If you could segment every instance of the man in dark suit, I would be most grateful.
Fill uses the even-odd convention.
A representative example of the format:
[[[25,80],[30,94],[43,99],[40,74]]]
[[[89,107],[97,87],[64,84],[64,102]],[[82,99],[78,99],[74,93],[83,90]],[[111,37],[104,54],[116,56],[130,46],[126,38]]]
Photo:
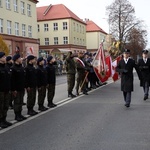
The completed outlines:
[[[143,101],[144,100],[148,99],[149,92],[150,80],[150,58],[148,58],[148,50],[143,50],[142,53],[142,58],[138,60],[138,65],[141,73],[141,77],[140,86],[142,86],[144,91],[144,97]]]
[[[140,73],[137,65],[136,65],[134,60],[130,58],[130,51],[129,49],[125,49],[123,55],[123,59],[119,61],[119,62],[116,68],[116,71],[120,73],[121,77],[121,91],[123,91],[123,93],[125,104],[126,107],[130,107],[131,99],[131,93],[133,90],[133,68],[135,68],[137,73],[140,79]]]

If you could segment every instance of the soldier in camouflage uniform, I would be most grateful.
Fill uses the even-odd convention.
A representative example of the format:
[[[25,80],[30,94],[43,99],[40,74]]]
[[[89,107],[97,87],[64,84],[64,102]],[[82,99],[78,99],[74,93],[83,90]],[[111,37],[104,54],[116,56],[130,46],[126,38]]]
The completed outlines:
[[[75,77],[76,71],[76,67],[74,59],[74,54],[73,56],[72,52],[68,52],[67,56],[65,60],[65,64],[66,68],[67,78],[68,92],[68,97],[75,98],[73,97],[77,97],[73,94],[72,93],[75,83]]]
[[[6,121],[7,113],[9,106],[9,94],[11,86],[11,84],[10,71],[6,68],[5,63],[6,62],[5,53],[1,52],[0,53],[0,126],[1,128],[5,128],[12,125],[12,123]]]
[[[86,88],[86,83],[85,76],[86,78],[87,68],[86,67],[83,58],[84,60],[84,54],[81,52],[79,52],[78,55],[79,61],[77,58],[76,63],[77,74],[77,78],[76,91],[77,95],[79,95],[79,91],[80,93],[79,88],[80,86],[81,88],[81,92],[82,90],[83,94],[88,95]]]

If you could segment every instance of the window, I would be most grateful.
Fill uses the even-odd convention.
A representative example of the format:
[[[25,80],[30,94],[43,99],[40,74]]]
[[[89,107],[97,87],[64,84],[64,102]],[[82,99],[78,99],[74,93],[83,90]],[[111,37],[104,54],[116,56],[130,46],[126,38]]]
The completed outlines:
[[[83,27],[83,35],[84,33],[84,25]]]
[[[37,27],[39,33],[40,31],[40,25],[38,23]]]
[[[54,32],[56,30],[58,30],[58,23],[53,23]]]
[[[75,21],[73,24],[74,31],[76,31]]]
[[[82,29],[81,26],[80,24],[80,26],[80,34]]]
[[[85,42],[84,44],[84,38],[83,40],[83,43],[82,43],[84,47]]]
[[[54,37],[54,45],[58,45],[58,37]]]
[[[77,32],[79,32],[79,27],[77,23]]]
[[[10,0],[6,0],[6,9],[10,9]]]
[[[27,15],[30,16],[31,16],[31,5],[27,4]]]
[[[0,0],[0,7],[2,7],[2,0]]]
[[[67,22],[63,22],[63,30],[67,30]]]
[[[18,12],[18,0],[13,0],[14,4],[13,3],[14,7],[14,11],[17,12]]]
[[[22,24],[22,36],[25,37],[26,35],[26,25],[24,24]]]
[[[79,39],[77,37],[77,44],[79,44]]]
[[[44,31],[48,31],[48,24],[44,24]]]
[[[3,33],[3,19],[0,19],[0,33]]]
[[[82,39],[80,39],[80,45],[82,45]]]
[[[25,3],[21,1],[21,13],[24,14],[25,14]]]
[[[11,32],[11,21],[7,21],[7,34],[9,34],[10,36]]]
[[[68,37],[63,37],[63,40],[64,44],[68,44]]]
[[[18,36],[19,36],[19,23],[15,22],[15,35]]]
[[[49,38],[45,38],[45,45],[49,45]]]
[[[31,39],[32,35],[32,26],[29,25],[28,28],[28,37],[30,37]]]

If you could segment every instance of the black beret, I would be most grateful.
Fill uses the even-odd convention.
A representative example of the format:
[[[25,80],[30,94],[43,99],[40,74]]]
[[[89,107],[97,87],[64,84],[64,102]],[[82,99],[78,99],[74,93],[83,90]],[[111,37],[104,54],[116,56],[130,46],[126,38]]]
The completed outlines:
[[[148,50],[143,50],[142,53],[147,54],[148,54]]]
[[[124,53],[130,53],[130,50],[128,49],[124,49]]]
[[[28,61],[32,60],[36,57],[32,55],[31,55],[30,54],[27,58]]]
[[[53,58],[54,57],[50,56],[47,58],[47,62],[50,62]]]
[[[7,56],[6,59],[6,61],[9,61],[13,58],[11,56]]]
[[[1,58],[6,55],[5,54],[4,52],[0,52],[0,58]]]
[[[37,60],[37,64],[40,64],[38,63],[44,60],[43,57],[39,57]]]
[[[13,61],[16,61],[19,57],[20,59],[20,54],[15,54],[13,57]]]

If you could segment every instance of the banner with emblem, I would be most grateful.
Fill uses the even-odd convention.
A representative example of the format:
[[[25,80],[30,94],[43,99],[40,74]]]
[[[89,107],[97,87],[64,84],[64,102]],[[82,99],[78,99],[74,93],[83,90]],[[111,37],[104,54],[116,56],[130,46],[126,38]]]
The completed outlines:
[[[94,70],[99,80],[103,83],[108,80],[109,76],[108,78],[107,72],[107,68],[105,59],[103,47],[103,43],[101,43],[97,52],[94,58],[92,63],[93,67]]]

